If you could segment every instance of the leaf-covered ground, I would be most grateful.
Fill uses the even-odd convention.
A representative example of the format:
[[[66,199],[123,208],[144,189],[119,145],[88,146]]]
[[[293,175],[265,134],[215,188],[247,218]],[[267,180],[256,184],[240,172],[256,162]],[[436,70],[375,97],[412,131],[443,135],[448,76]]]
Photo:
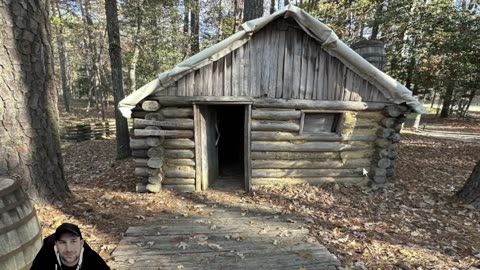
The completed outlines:
[[[158,216],[165,212],[184,212],[193,207],[195,201],[200,200],[222,204],[243,204],[260,203],[273,205],[286,213],[293,213],[306,219],[310,225],[311,233],[333,253],[337,255],[346,269],[464,269],[480,265],[480,212],[453,199],[454,194],[463,184],[468,177],[476,161],[480,159],[480,142],[474,141],[468,142],[435,138],[408,133],[404,135],[398,149],[397,174],[384,189],[374,190],[368,187],[349,187],[334,185],[319,187],[304,185],[261,189],[250,194],[224,189],[192,194],[178,194],[167,190],[156,194],[139,194],[134,192],[137,179],[133,175],[133,159],[115,161],[115,141],[111,140],[64,143],[63,148],[65,170],[73,197],[65,202],[49,205],[37,206],[44,235],[51,234],[61,222],[71,222],[79,224],[88,243],[107,260],[128,227],[145,222],[145,218]],[[479,122],[436,122],[432,123],[446,129],[480,133]]]

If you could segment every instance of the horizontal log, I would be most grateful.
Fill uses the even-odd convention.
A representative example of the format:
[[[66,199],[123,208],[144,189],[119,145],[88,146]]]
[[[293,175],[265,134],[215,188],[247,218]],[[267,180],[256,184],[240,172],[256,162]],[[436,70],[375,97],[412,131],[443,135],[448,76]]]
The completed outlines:
[[[379,128],[376,133],[377,137],[382,138],[388,138],[394,134],[396,132],[391,128]]]
[[[368,158],[372,157],[375,151],[374,149],[366,149],[368,150],[350,151],[344,151],[340,153],[340,158],[343,160],[349,159],[364,158]]]
[[[389,168],[387,168],[386,171],[386,177],[391,177],[395,176],[395,169],[391,167]]]
[[[386,127],[387,128],[392,128],[396,125],[397,121],[397,119],[395,118],[384,118],[381,122],[382,126]]]
[[[287,159],[287,160],[308,159],[336,159],[340,158],[340,153],[324,152],[252,152],[250,157],[254,160],[257,159],[264,160]]]
[[[153,100],[146,100],[148,101],[144,101],[141,106],[142,106],[142,109],[146,111],[157,111],[160,107],[159,103],[157,101]]]
[[[193,116],[193,109],[191,108],[187,108],[169,107],[165,107],[160,110],[160,112],[164,117],[169,118],[192,118]]]
[[[193,149],[195,148],[195,144],[193,140],[189,139],[166,139],[163,145],[165,149]]]
[[[287,100],[283,99],[255,99],[254,105],[259,108],[263,107],[286,108],[302,109],[321,110],[349,110],[353,111],[374,110],[381,110],[389,103],[375,102],[369,102],[347,101],[336,101],[314,100],[307,100],[291,99]]]
[[[144,150],[133,150],[132,149],[131,154],[133,157],[144,158],[148,157],[147,155],[147,151],[146,149]]]
[[[396,133],[392,134],[389,138],[391,139],[393,143],[396,143],[400,141],[401,137],[402,136],[398,133]]]
[[[131,118],[145,118],[145,117],[148,112],[144,111],[145,110],[133,109],[132,111]]]
[[[158,184],[163,182],[164,179],[163,174],[160,173],[158,174],[157,175],[148,177],[148,183],[154,184]]]
[[[170,158],[166,160],[166,164],[169,165],[173,165],[190,166],[195,166],[195,160],[193,159],[172,159]]]
[[[148,126],[155,126],[180,129],[193,129],[194,125],[193,124],[193,120],[191,119],[174,119],[155,121],[157,120],[136,119],[134,119],[133,123],[133,127],[136,128],[144,128]]]
[[[158,169],[154,169],[146,167],[136,167],[134,172],[135,176],[143,177],[147,177],[156,175],[160,172],[159,171]]]
[[[387,169],[376,167],[374,170],[373,175],[376,176],[386,176],[387,171],[385,170]]]
[[[390,117],[399,117],[401,116],[409,110],[407,107],[399,105],[389,105],[384,108],[384,114]]]
[[[191,130],[154,130],[138,129],[134,129],[134,135],[139,137],[146,136],[163,136],[167,137],[184,138],[193,138],[193,131]]]
[[[166,178],[163,180],[163,184],[166,185],[194,185],[195,183],[195,179],[193,178]]]
[[[286,111],[276,110],[253,110],[252,113],[252,119],[263,120],[278,120],[276,121],[285,120],[299,120],[301,117],[301,111],[291,110]]]
[[[371,148],[374,146],[366,145],[354,145],[346,143],[332,142],[307,142],[299,144],[292,143],[288,142],[263,142],[265,141],[257,142],[253,141],[251,147],[252,151],[278,151],[280,152],[289,151],[301,152],[305,151],[310,152],[314,151],[325,152],[337,152],[349,150],[362,150]]]
[[[368,177],[359,176],[355,177],[334,177],[302,178],[251,178],[252,185],[263,185],[267,186],[282,185],[301,184],[306,183],[313,185],[322,185],[332,183],[336,183],[352,185],[365,185],[368,181]]]
[[[297,140],[304,141],[368,141],[373,142],[377,137],[373,135],[350,135],[340,136],[336,134],[305,134],[299,135],[298,133],[288,132],[283,132],[261,131],[252,131],[251,136],[252,141],[293,141]]]
[[[375,176],[374,178],[373,176],[373,181],[378,184],[384,184],[386,181],[386,176]]]
[[[159,157],[163,156],[165,151],[163,147],[153,147],[147,150],[147,156],[151,158],[157,157]]]
[[[158,169],[162,167],[164,161],[162,157],[154,157],[147,160],[149,161],[147,163],[148,167]]]
[[[165,150],[165,157],[168,158],[175,159],[194,158],[195,156],[195,154],[193,150],[179,149],[175,149],[177,150]]]
[[[344,162],[337,160],[316,161],[306,160],[294,160],[296,161],[288,160],[252,160],[252,168],[257,169],[316,169],[349,168],[370,167],[370,161],[366,159],[354,159],[352,160],[347,160]]]
[[[383,149],[379,151],[379,157],[381,158],[396,159],[397,157],[397,156],[396,152],[388,149]]]
[[[254,131],[295,131],[299,132],[300,128],[299,124],[295,123],[288,122],[282,121],[265,121],[253,120],[251,123],[251,130]]]
[[[383,148],[390,148],[391,144],[392,146],[392,141],[388,139],[380,138],[376,140],[375,143],[378,147]]]
[[[386,158],[383,158],[378,161],[377,165],[379,168],[383,168],[385,169],[391,166],[392,163],[390,159]]]
[[[150,120],[159,121],[164,120],[164,118],[162,114],[158,113],[149,113],[147,114],[146,114],[144,118],[146,119],[144,120]]]
[[[147,183],[146,188],[149,192],[156,193],[160,192],[161,188],[161,184],[157,183],[158,184],[148,184]]]
[[[195,171],[193,170],[165,170],[164,174],[165,176],[165,178],[195,178]]]
[[[150,148],[150,147],[145,139],[132,139],[131,137],[130,142],[130,149],[135,150],[141,150]]]
[[[159,137],[148,137],[145,139],[148,146],[149,145],[151,147],[158,147],[158,146],[162,145],[162,144],[164,140],[163,138]]]
[[[252,169],[252,177],[268,178],[285,177],[319,177],[328,176],[332,177],[339,176],[362,176],[362,168],[355,169]]]
[[[136,192],[141,193],[145,193],[149,191],[146,189],[146,185],[148,184],[142,183],[137,183],[136,186]]]
[[[164,189],[168,189],[177,191],[182,192],[194,192],[195,190],[195,186],[193,185],[164,185],[163,187]]]
[[[134,158],[135,167],[145,167],[149,166],[147,164],[148,159],[146,158]]]

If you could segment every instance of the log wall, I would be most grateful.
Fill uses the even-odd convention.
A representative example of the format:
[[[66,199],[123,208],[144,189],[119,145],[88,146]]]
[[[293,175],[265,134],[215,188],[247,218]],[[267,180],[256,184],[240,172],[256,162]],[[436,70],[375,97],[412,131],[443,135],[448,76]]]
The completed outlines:
[[[195,191],[195,152],[193,116],[193,106],[177,106],[159,105],[158,101],[148,100],[141,104],[142,110],[136,110],[133,116],[133,135],[130,144],[135,162],[135,175],[140,177],[141,181],[137,185],[137,192],[158,192],[162,188],[168,188],[183,191]]]
[[[368,182],[368,178],[362,175],[363,168],[370,170],[375,159],[377,134],[384,116],[381,111],[330,111],[344,114],[342,127],[338,134],[300,134],[302,110],[296,109],[284,109],[263,107],[252,110],[251,142],[252,172],[252,185],[261,185],[291,184],[300,183],[321,184],[331,182],[354,184],[362,184]]]
[[[366,80],[355,73],[336,58],[332,56],[322,49],[320,44],[306,33],[293,20],[283,19],[272,23],[253,35],[247,43],[223,57],[198,69],[191,72],[174,82],[167,88],[157,92],[157,96],[223,96],[288,99],[354,101],[365,101],[382,102],[386,101],[384,94]]]

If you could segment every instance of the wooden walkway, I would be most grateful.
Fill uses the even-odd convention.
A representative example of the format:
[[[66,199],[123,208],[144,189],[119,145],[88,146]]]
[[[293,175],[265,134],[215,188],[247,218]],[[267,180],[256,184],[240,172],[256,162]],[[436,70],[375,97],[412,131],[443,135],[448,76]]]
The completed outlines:
[[[129,228],[113,254],[114,260],[109,263],[112,269],[205,269],[213,270],[229,269],[306,269],[315,269],[336,270],[339,265],[337,258],[332,254],[314,238],[309,236],[303,219],[279,215],[270,209],[257,206],[245,208],[235,207],[224,208],[213,205],[197,205],[192,208],[197,210],[192,214],[166,214],[157,219],[151,220],[142,226]]]

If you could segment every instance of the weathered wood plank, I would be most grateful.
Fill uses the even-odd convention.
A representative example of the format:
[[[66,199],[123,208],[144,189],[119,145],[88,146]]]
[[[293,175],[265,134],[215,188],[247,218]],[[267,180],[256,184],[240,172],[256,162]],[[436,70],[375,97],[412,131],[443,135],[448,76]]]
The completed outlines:
[[[301,111],[291,110],[286,111],[272,110],[252,110],[252,119],[261,120],[299,120],[301,116]]]
[[[232,53],[230,53],[225,56],[224,67],[224,84],[223,82],[224,88],[223,87],[224,92],[224,96],[231,96],[232,90]]]
[[[180,165],[191,166],[195,166],[195,160],[193,159],[173,159],[169,158],[171,159],[167,159],[166,164],[171,165]]]
[[[374,142],[378,138],[374,135],[349,135],[341,136],[332,133],[331,135],[323,134],[304,134],[300,135],[297,133],[288,132],[268,131],[252,131],[252,140],[257,141],[312,141],[365,141]]]
[[[195,178],[195,170],[165,170],[165,172],[164,173],[166,178]]]
[[[177,93],[178,96],[186,96],[186,90],[185,81],[185,77],[183,77],[177,81],[178,86]]]
[[[344,162],[340,161],[332,160],[323,161],[301,160],[294,160],[296,161],[288,160],[252,160],[252,168],[257,169],[316,169],[349,168],[370,167],[370,161],[365,159],[349,159]]]
[[[163,144],[163,147],[166,149],[194,149],[195,147],[195,145],[194,140],[183,138],[181,139],[166,139]]]
[[[173,119],[158,121],[152,120],[138,119],[134,119],[134,128],[138,128],[150,126],[156,126],[172,128],[185,129],[193,129],[193,120],[191,119]]]
[[[167,185],[194,185],[195,183],[195,178],[165,178],[162,182],[162,184]]]
[[[267,121],[253,120],[251,124],[251,129],[254,131],[299,131],[300,128],[298,123],[294,123],[282,121]]]
[[[286,31],[278,31],[278,44],[276,48],[272,48],[272,51],[276,49],[277,53],[276,57],[277,61],[276,85],[275,88],[275,98],[281,98],[283,93],[284,82],[283,77],[284,79],[284,69],[285,53]]]
[[[168,137],[185,138],[193,138],[193,131],[189,130],[154,130],[138,129],[134,129],[134,135],[142,137],[143,136],[164,136]]]
[[[328,177],[343,176],[347,177],[354,176],[362,176],[362,168],[354,168],[350,169],[252,169],[252,178],[265,178],[288,177],[296,177],[300,178],[305,177],[305,178],[312,177]]]
[[[193,112],[192,108],[172,107],[165,107],[160,109],[160,114],[165,117],[168,118],[193,118]]]
[[[335,177],[301,178],[281,177],[283,178],[252,178],[253,185],[262,185],[266,186],[279,185],[284,185],[301,184],[306,183],[314,185],[321,185],[331,183],[347,184],[358,185],[364,185],[369,181],[367,177],[360,176],[356,177]]]
[[[305,151],[308,152],[317,151],[321,152],[322,151],[327,152],[353,150],[361,150],[368,149],[374,147],[367,144],[365,145],[354,145],[346,143],[334,142],[306,142],[302,144],[298,144],[287,142],[280,142],[252,141],[252,151],[262,151],[285,152],[292,151],[297,152],[301,152]]]
[[[165,149],[165,157],[170,158],[176,159],[176,158],[180,159],[187,158],[194,158],[195,156],[195,154],[193,150],[179,149],[171,150],[167,149],[166,151]]]
[[[261,160],[273,160],[280,159],[293,160],[304,159],[313,160],[334,159],[339,159],[341,153],[337,152],[271,152],[273,151],[267,152],[259,152],[253,151],[251,155],[252,160],[258,159]],[[349,152],[341,152],[344,153],[351,153]]]

